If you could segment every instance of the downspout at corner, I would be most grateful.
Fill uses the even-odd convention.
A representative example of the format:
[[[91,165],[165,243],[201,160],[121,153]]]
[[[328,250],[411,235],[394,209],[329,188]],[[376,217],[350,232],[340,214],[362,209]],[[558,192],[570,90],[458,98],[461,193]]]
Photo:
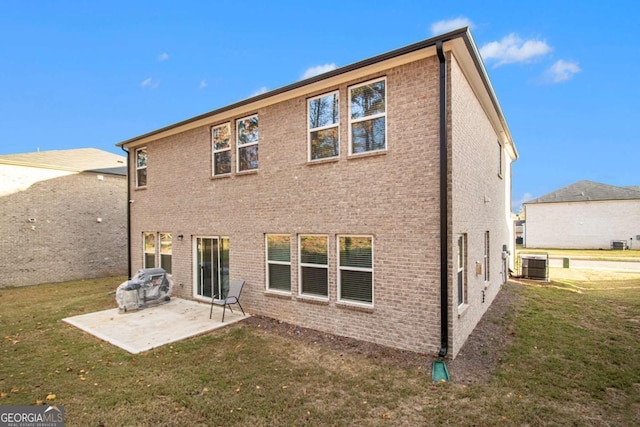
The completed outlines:
[[[439,128],[440,140],[439,148],[440,154],[440,310],[441,332],[441,346],[438,356],[443,359],[447,354],[448,350],[448,276],[448,193],[447,189],[448,179],[448,169],[447,164],[448,156],[447,141],[448,137],[447,130],[447,86],[446,57],[443,50],[443,45],[442,41],[436,41],[436,49],[439,62],[439,104],[440,130]]]
[[[128,278],[132,277],[131,261],[132,257],[131,234],[131,202],[132,204],[131,195],[130,170],[130,152],[123,146],[119,147],[127,154],[127,171],[126,175],[127,187],[127,258]]]

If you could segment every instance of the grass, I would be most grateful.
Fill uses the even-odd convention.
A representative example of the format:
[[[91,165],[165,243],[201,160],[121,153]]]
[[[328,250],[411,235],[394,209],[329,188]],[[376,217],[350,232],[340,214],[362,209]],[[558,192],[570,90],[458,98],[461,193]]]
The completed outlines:
[[[0,405],[18,405],[42,403],[65,405],[66,426],[175,425],[287,425],[469,425],[633,425],[640,417],[640,277],[572,277],[567,273],[556,282],[553,268],[552,283],[538,286],[509,285],[502,291],[520,294],[517,310],[512,310],[504,321],[515,323],[515,339],[502,357],[503,362],[489,383],[472,385],[449,383],[433,384],[430,379],[430,359],[425,357],[425,366],[410,368],[278,335],[241,323],[216,332],[133,356],[61,322],[63,317],[115,307],[113,296],[106,294],[116,288],[122,277],[0,290]]]

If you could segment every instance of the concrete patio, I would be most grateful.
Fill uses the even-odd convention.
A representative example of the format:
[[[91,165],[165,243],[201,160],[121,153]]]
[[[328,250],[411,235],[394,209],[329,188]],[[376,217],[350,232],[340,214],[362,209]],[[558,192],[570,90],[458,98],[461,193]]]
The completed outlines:
[[[173,298],[167,303],[154,306],[140,310],[123,312],[117,308],[65,318],[63,321],[103,340],[121,348],[132,354],[137,354],[167,344],[172,343],[230,325],[245,318],[240,310],[235,307],[232,314],[227,308],[224,323],[221,322],[223,307],[213,306],[213,317],[209,320],[210,304],[177,298]]]

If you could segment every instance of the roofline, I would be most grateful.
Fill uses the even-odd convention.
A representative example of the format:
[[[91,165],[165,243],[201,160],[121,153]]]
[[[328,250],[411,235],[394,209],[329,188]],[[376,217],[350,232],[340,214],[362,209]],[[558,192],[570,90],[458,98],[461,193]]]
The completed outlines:
[[[490,97],[510,145],[513,149],[516,159],[518,154],[512,139],[503,114],[476,45],[467,26],[385,53],[308,78],[240,101],[175,123],[115,144],[120,147],[182,127],[191,123],[263,100],[328,79],[407,54],[428,48],[435,47],[438,42],[444,43],[458,38],[462,38],[470,52],[481,79]]]
[[[615,201],[619,202],[630,201],[640,201],[640,197],[636,198],[610,198],[602,199],[580,200],[565,200],[543,201],[539,201],[533,200],[521,203],[524,205],[530,204],[531,205],[547,204],[560,203],[582,203],[605,202],[610,202]]]
[[[493,105],[498,115],[501,125],[503,128],[507,139],[510,143],[515,159],[519,158],[519,154],[513,141],[510,131],[494,90],[488,75],[487,71],[476,44],[467,26],[466,28],[465,26],[466,34],[463,38],[468,49],[473,53],[472,58],[480,75],[486,90],[489,94]]]
[[[120,166],[85,169],[54,165],[35,162],[30,162],[9,160],[0,158],[0,164],[4,165],[36,168],[43,169],[55,170],[78,173],[87,172],[100,174],[117,175],[126,175],[126,173],[122,174],[111,170],[120,169],[126,169],[126,165]]]

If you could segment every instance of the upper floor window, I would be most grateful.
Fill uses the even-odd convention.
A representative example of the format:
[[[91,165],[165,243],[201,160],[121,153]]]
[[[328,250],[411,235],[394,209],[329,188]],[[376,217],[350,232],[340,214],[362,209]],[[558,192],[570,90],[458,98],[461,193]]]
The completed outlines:
[[[231,172],[231,157],[230,134],[230,124],[228,123],[222,125],[216,126],[211,129],[212,135],[212,150],[213,174],[214,176],[228,174]]]
[[[258,170],[258,153],[259,129],[258,114],[237,120],[237,130],[236,134],[237,144],[238,171]]]
[[[315,97],[308,100],[309,161],[327,158],[337,157],[339,154],[339,92],[335,92]]]
[[[350,154],[356,154],[382,150],[386,150],[386,77],[378,80],[363,83],[349,88],[349,106],[350,146],[349,150]]]
[[[136,187],[145,187],[147,184],[147,147],[136,149],[135,153],[136,169]]]

